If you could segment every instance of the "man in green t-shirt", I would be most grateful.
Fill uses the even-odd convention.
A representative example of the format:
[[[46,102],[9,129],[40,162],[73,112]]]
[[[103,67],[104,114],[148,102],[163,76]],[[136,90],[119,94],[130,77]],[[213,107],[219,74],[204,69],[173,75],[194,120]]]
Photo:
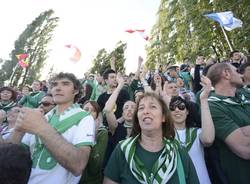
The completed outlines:
[[[32,84],[32,88],[33,92],[29,93],[31,94],[25,95],[23,96],[18,103],[19,104],[25,107],[33,108],[37,108],[39,105],[39,103],[44,96],[45,96],[45,92],[41,91],[42,83],[40,81],[36,80],[34,80]]]
[[[214,122],[216,138],[215,143],[219,153],[219,156],[222,169],[230,184],[234,184],[238,183],[245,184],[249,183],[250,179],[250,127],[250,94],[247,90],[240,88],[243,84],[242,77],[234,66],[228,63],[217,63],[210,68],[207,75],[210,79],[215,90],[208,99],[212,117]]]

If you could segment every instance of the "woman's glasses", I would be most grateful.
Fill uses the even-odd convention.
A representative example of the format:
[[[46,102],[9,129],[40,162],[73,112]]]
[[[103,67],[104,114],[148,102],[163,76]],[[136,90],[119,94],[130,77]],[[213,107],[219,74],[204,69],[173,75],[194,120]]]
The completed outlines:
[[[185,110],[186,107],[184,103],[182,103],[175,105],[176,104],[171,104],[169,107],[170,111],[175,111],[176,107],[180,110],[182,111]]]

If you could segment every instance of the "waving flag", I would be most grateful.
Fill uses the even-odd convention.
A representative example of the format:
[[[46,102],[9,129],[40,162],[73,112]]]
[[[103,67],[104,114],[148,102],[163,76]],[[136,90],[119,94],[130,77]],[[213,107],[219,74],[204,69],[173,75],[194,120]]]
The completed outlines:
[[[221,26],[222,26],[228,31],[230,31],[236,28],[241,27],[242,27],[242,22],[241,20],[236,18],[233,16],[233,12],[231,11],[225,11],[227,12],[223,12],[207,14],[205,16],[215,21],[219,22]]]
[[[70,58],[71,61],[76,62],[80,60],[81,58],[81,53],[80,49],[79,49],[75,46],[71,44],[66,45],[64,46],[72,50],[72,52],[73,52],[71,57]]]
[[[19,66],[21,66],[23,68],[27,68],[29,65],[28,58],[28,54],[20,54],[15,56],[17,57]]]
[[[130,30],[125,30],[125,32],[132,33],[136,32],[135,31],[135,30],[128,29]]]
[[[142,38],[146,40],[147,42],[149,39],[149,37],[145,34],[145,30],[143,29],[139,30],[141,29],[131,30],[133,29],[129,29],[124,31],[128,33],[132,33],[136,32],[140,34]]]

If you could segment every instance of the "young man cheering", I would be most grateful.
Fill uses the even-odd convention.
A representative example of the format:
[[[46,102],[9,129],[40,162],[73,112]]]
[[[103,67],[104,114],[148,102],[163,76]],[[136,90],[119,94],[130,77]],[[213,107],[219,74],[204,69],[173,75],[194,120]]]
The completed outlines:
[[[80,96],[80,83],[73,74],[67,73],[60,73],[51,79],[51,91],[54,101],[57,105],[56,107],[46,114],[46,118],[44,118],[43,114],[38,110],[23,108],[20,111],[12,138],[12,142],[19,143],[22,138],[22,143],[28,146],[31,152],[33,164],[29,184],[46,184],[50,183],[71,184],[75,184],[79,182],[80,176],[88,161],[91,147],[94,143],[95,127],[93,117],[81,109],[79,105],[74,104]]]

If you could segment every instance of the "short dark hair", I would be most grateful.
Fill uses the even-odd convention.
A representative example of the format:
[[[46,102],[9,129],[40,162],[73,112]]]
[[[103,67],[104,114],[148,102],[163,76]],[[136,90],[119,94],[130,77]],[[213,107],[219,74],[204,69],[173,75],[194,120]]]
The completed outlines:
[[[53,76],[49,81],[50,84],[57,80],[64,79],[65,79],[65,78],[69,80],[73,83],[74,89],[78,91],[78,94],[75,95],[74,102],[77,102],[78,100],[82,95],[81,88],[82,86],[80,82],[73,73],[66,73],[60,72],[60,73]]]
[[[7,86],[3,86],[5,87],[0,88],[0,93],[5,90],[10,91],[12,94],[11,99],[12,101],[16,101],[17,96],[17,92],[11,87]]]
[[[103,74],[103,79],[105,79],[103,80],[108,79],[109,74],[113,73],[117,73],[112,69],[106,69]]]
[[[33,80],[32,84],[33,82],[37,82],[41,85],[40,86],[44,85],[42,83],[42,81],[36,79],[34,80]]]
[[[230,52],[230,58],[232,58],[235,52],[236,53],[241,51],[238,50],[232,50],[234,51]]]
[[[8,143],[4,143],[6,144],[0,144],[0,183],[9,184],[27,184],[30,176],[32,164],[32,162],[29,150],[20,145]]]
[[[159,103],[162,109],[162,112],[165,117],[165,121],[162,125],[162,133],[163,137],[165,137],[169,139],[174,139],[175,135],[174,127],[173,122],[171,117],[170,112],[167,106],[163,100],[164,99],[160,98],[157,94],[150,92],[152,93],[146,92],[148,93],[144,93],[144,95],[140,98],[139,99],[137,103],[137,107],[135,112],[134,115],[133,125],[132,132],[132,136],[134,137],[140,133],[141,133],[141,129],[139,124],[138,115],[137,117],[138,109],[139,105],[141,100],[144,98],[152,98],[156,99]]]

